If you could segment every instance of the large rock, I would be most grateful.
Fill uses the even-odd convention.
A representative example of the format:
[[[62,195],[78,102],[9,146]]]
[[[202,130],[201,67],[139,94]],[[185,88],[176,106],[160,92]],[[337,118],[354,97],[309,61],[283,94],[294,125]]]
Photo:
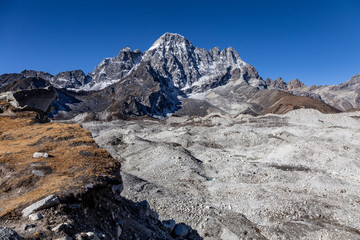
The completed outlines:
[[[37,211],[54,206],[60,203],[60,201],[58,197],[54,195],[51,195],[29,206],[23,210],[22,211],[23,216],[27,216],[36,211]]]
[[[176,237],[182,238],[187,236],[188,235],[190,231],[190,227],[187,225],[183,223],[179,223],[181,224],[176,224],[176,225],[173,231],[173,235]]]
[[[23,240],[23,238],[19,236],[16,232],[11,229],[7,228],[4,228],[0,227],[0,240]]]
[[[12,105],[17,108],[33,110],[43,112],[47,112],[52,102],[55,100],[56,94],[53,87],[48,87],[43,89],[36,89],[19,91],[11,92],[7,92],[0,94],[0,100],[6,100]]]

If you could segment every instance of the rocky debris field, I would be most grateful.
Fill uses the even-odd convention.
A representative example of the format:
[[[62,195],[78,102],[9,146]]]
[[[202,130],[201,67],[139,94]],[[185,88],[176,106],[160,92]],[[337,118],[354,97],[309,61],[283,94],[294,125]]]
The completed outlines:
[[[84,127],[90,131],[98,144],[107,150],[115,158],[121,162],[124,187],[122,195],[134,201],[148,201],[152,209],[159,213],[160,219],[172,218],[176,221],[188,224],[195,228],[204,239],[360,239],[360,164],[359,160],[360,144],[360,112],[325,114],[309,109],[299,109],[280,116],[269,114],[262,116],[239,115],[234,117],[220,114],[210,114],[203,117],[171,117],[166,120],[145,119],[130,121],[96,122],[83,123]]]
[[[160,222],[157,214],[146,201],[135,202],[127,199],[120,195],[124,187],[120,173],[120,163],[109,155],[107,151],[100,149],[91,137],[90,133],[77,124],[59,123],[48,123],[38,124],[36,112],[16,111],[5,103],[0,102],[1,109],[5,109],[0,115],[0,239],[158,239],[201,239],[197,232],[185,223],[176,222],[170,218]]]

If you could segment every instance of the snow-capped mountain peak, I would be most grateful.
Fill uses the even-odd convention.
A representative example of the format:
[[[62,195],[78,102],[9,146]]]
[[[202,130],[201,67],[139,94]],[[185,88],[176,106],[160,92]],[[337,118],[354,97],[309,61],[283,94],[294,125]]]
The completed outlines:
[[[91,81],[81,89],[88,90],[99,90],[117,82],[126,77],[132,72],[137,70],[138,66],[142,64],[148,66],[153,69],[157,76],[170,82],[176,88],[186,93],[198,92],[202,92],[215,87],[226,84],[229,80],[240,80],[257,87],[265,85],[253,67],[242,60],[236,50],[231,47],[221,50],[217,47],[208,51],[203,48],[194,47],[192,43],[182,35],[175,33],[165,33],[158,39],[154,43],[148,50],[143,53],[138,50],[133,51],[128,47],[123,48],[115,58],[105,58],[89,75]]]
[[[183,50],[188,47],[193,49],[193,46],[191,42],[181,35],[176,33],[168,33],[168,32],[164,34],[159,38],[154,43],[148,50],[149,51],[156,49],[160,49],[169,51],[174,50],[178,50],[179,47],[184,48],[181,50]]]

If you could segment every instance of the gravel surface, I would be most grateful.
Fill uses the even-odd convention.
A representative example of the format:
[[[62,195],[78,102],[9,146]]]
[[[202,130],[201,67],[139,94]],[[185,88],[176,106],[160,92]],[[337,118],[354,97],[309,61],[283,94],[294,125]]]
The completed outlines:
[[[172,218],[178,222],[184,222],[195,228],[204,239],[245,239],[249,238],[286,239],[360,239],[360,112],[333,114],[322,114],[314,110],[305,110],[301,109],[282,115],[268,115],[256,117],[241,115],[234,117],[217,114],[211,114],[201,118],[171,117],[164,121],[150,120],[102,122],[83,123],[84,127],[91,131],[97,143],[122,163],[124,187],[123,196],[135,201],[147,200],[153,209],[159,213],[160,219]]]

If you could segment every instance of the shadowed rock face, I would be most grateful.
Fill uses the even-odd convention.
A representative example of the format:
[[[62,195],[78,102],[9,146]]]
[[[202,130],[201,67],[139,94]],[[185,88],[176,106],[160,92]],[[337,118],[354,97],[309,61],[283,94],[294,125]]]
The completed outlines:
[[[48,87],[43,89],[38,88],[40,89],[23,90],[11,92],[6,92],[0,95],[1,100],[6,100],[10,103],[15,107],[24,109],[24,108],[33,110],[44,113],[49,111],[49,108],[52,102],[55,100],[56,94],[53,87]]]
[[[15,91],[24,90],[28,90],[40,88],[45,88],[51,85],[50,82],[42,78],[36,77],[30,77],[28,78],[23,78],[19,80],[15,81],[0,88],[0,92]]]
[[[141,63],[135,71],[118,83],[106,88],[95,94],[95,98],[101,99],[102,98],[107,98],[111,102],[106,109],[106,112],[115,117],[148,115],[153,116],[166,116],[167,113],[171,113],[179,108],[179,101],[177,97],[182,94],[178,88],[174,86],[172,82],[158,75],[148,63]]]
[[[93,72],[89,74],[89,78],[90,82],[84,89],[89,89],[98,90],[103,88],[113,81],[117,81],[123,78],[128,75],[131,70],[141,61],[143,53],[142,54],[139,50],[131,51],[131,49],[127,47],[122,49],[116,57],[112,58],[106,58],[97,66],[95,68]]]
[[[50,88],[42,89],[38,89],[19,91],[13,93],[13,95],[20,107],[27,107],[31,109],[39,110],[43,112],[47,112],[49,109],[50,105],[54,100],[56,96],[54,89],[51,86]]]

